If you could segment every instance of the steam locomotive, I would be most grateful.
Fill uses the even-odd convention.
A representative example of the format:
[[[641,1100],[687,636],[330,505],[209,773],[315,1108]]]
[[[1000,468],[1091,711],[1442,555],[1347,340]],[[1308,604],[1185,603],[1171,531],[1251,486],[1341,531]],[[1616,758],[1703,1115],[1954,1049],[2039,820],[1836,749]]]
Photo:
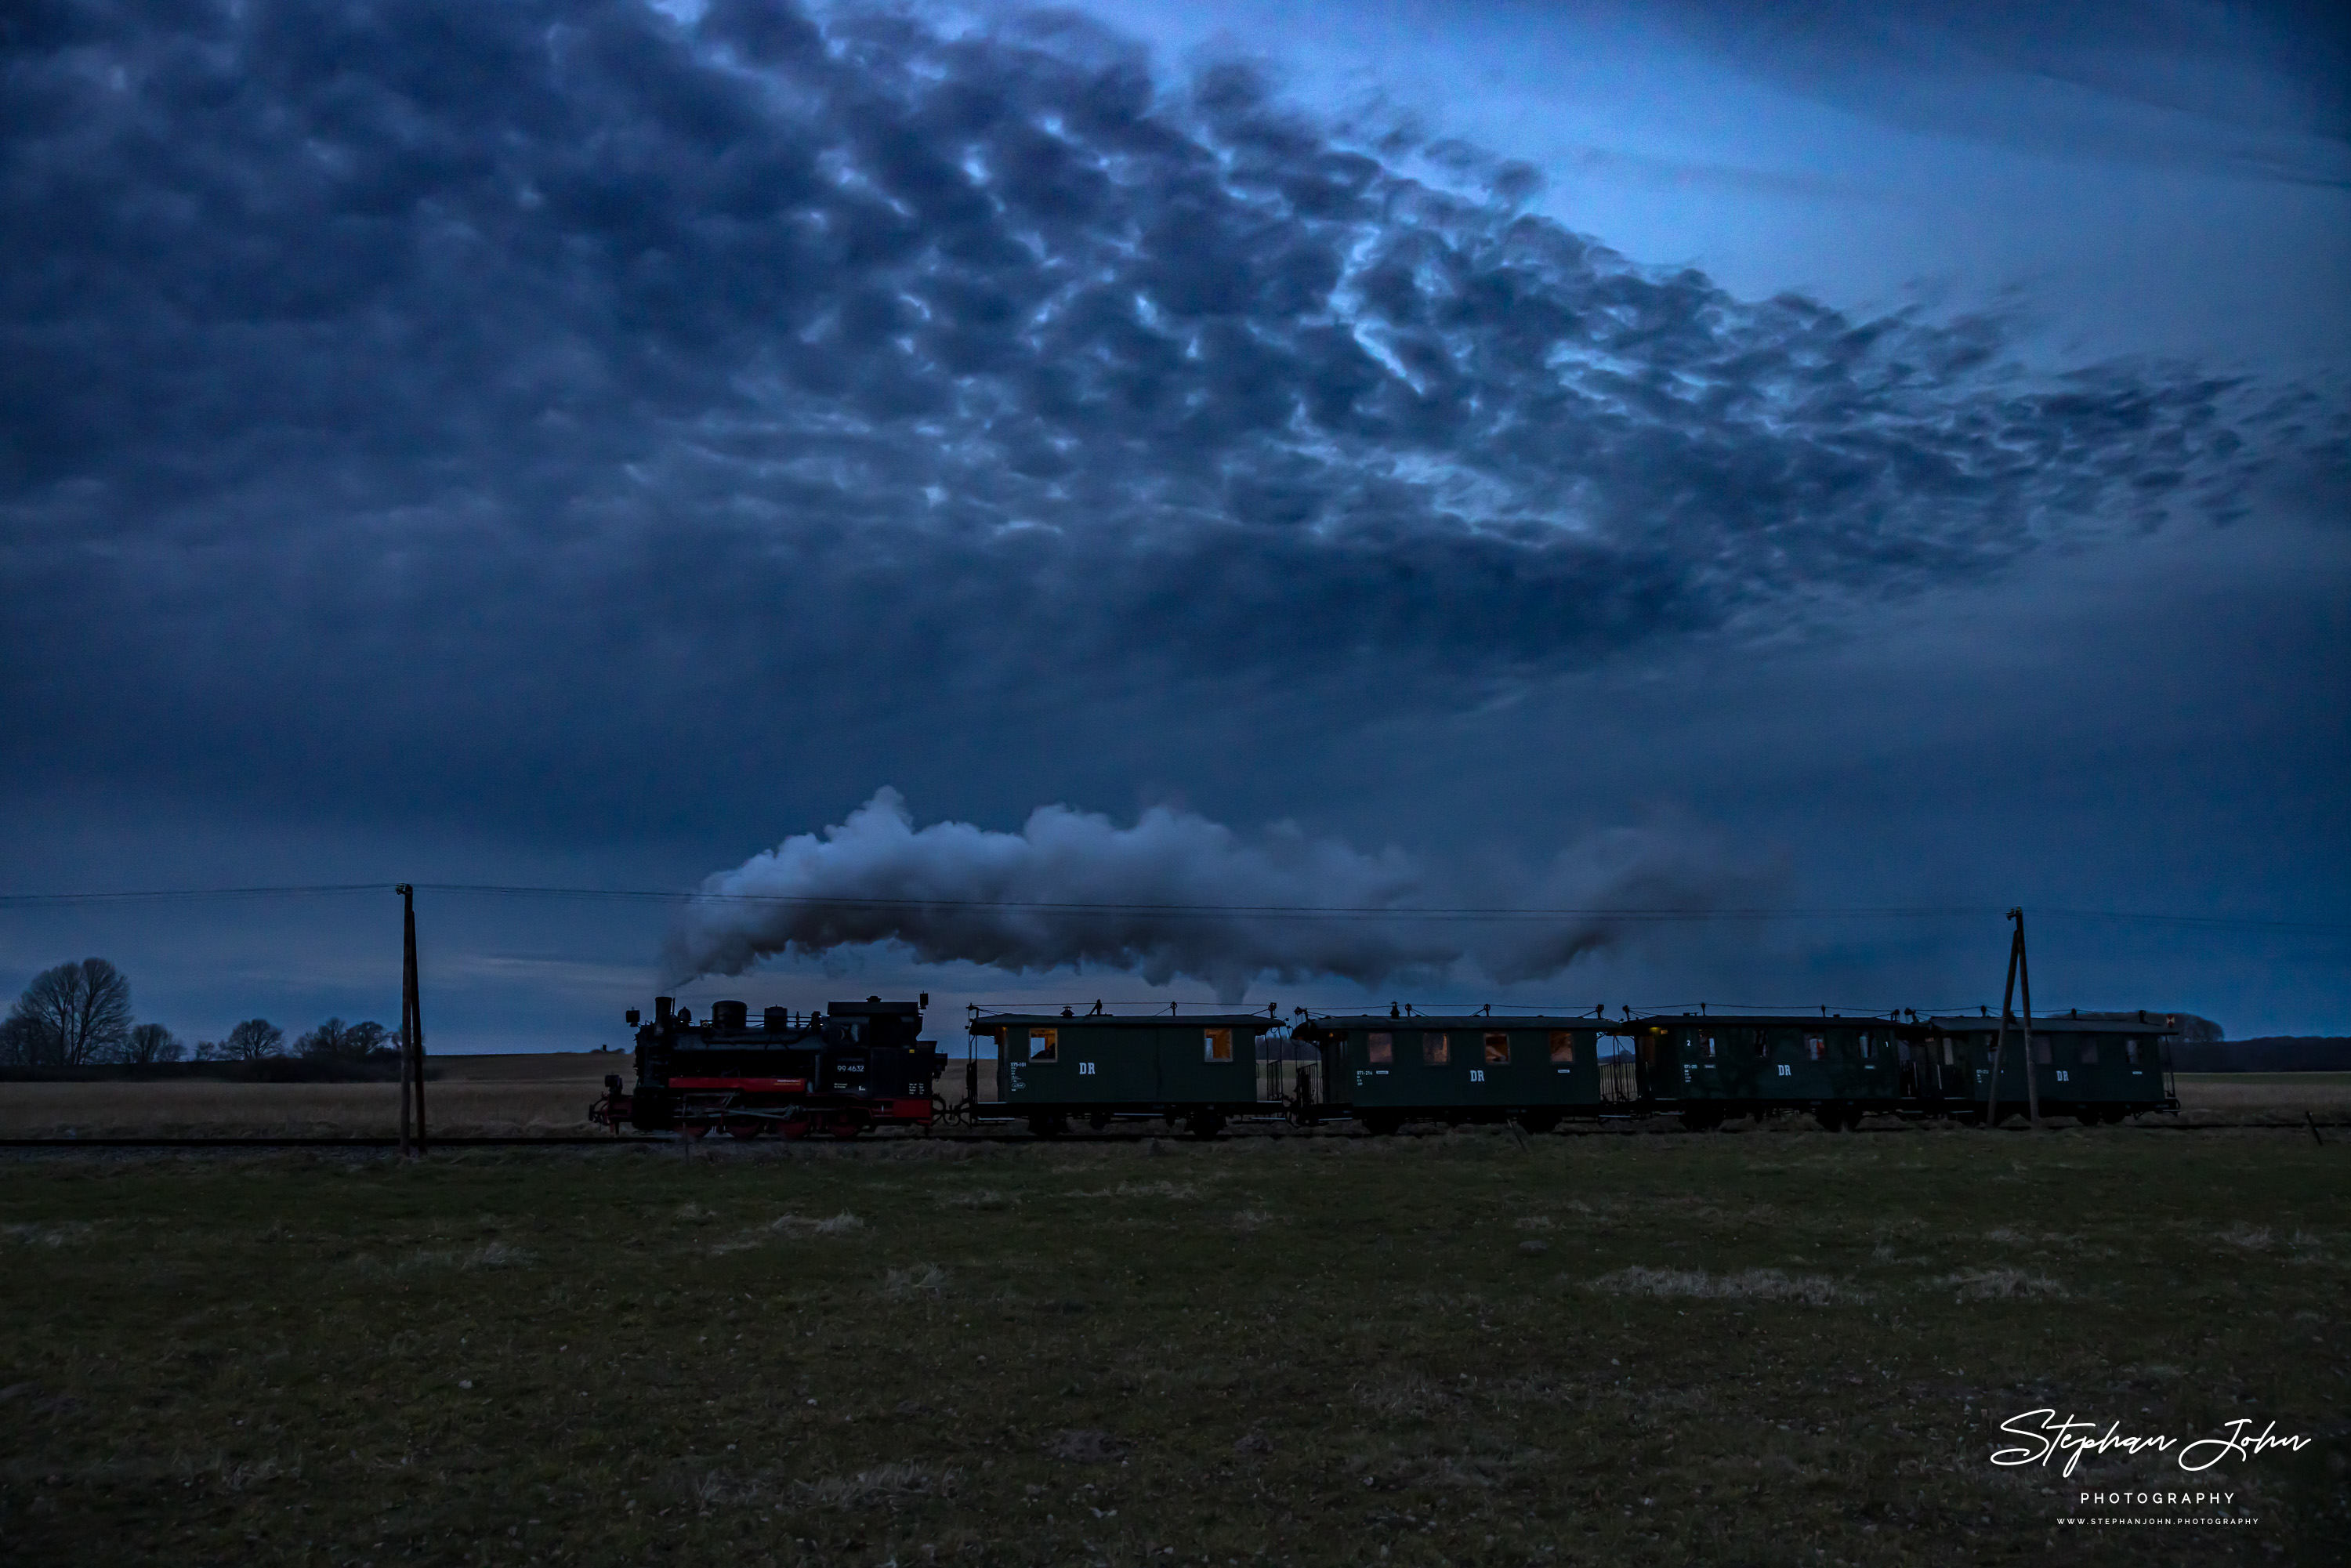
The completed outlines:
[[[952,1107],[935,1090],[948,1060],[934,1042],[919,1039],[927,994],[915,1002],[842,1002],[804,1018],[769,1007],[755,1027],[743,1002],[717,1001],[705,1022],[657,997],[653,1019],[638,1030],[634,1092],[612,1075],[590,1116],[611,1127],[751,1137],[853,1136],[876,1127],[1023,1119],[1037,1136],[1147,1118],[1211,1137],[1235,1116],[1355,1121],[1378,1134],[1414,1122],[1511,1124],[1538,1134],[1568,1120],[1673,1113],[1696,1131],[1738,1117],[1808,1113],[1825,1128],[1851,1130],[1867,1114],[1980,1123],[2038,1110],[2090,1124],[2178,1107],[2169,1059],[2176,1019],[2146,1011],[2035,1019],[2029,1035],[1986,1018],[1680,1014],[1622,1018],[1421,1014],[1399,1008],[1388,1015],[1160,1014],[995,1013],[971,1019],[962,1100]],[[977,1063],[983,1042],[995,1065],[995,1103],[980,1103]]]
[[[669,997],[657,997],[650,1023],[632,1008],[626,1019],[637,1026],[634,1089],[625,1088],[617,1073],[606,1076],[606,1095],[590,1110],[590,1117],[617,1132],[623,1123],[643,1131],[677,1131],[693,1137],[717,1131],[739,1139],[825,1135],[848,1139],[881,1126],[929,1127],[941,1108],[933,1087],[946,1061],[934,1041],[920,1040],[926,993],[916,1002],[886,1002],[877,996],[802,1015],[770,1006],[755,1023],[741,1000],[717,1000],[701,1023]]]

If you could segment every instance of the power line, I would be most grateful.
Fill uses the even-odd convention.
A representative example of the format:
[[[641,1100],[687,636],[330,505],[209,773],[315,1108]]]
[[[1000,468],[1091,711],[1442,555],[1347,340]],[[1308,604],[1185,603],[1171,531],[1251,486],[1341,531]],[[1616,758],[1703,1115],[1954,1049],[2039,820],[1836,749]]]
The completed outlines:
[[[391,892],[394,883],[361,883],[282,885],[189,889],[0,894],[0,908],[139,902],[157,902]]]
[[[1012,911],[1048,915],[1128,915],[1205,919],[1256,916],[1294,920],[1533,922],[1583,918],[1658,923],[1991,917],[2004,912],[1996,905],[1738,906],[1729,907],[1309,905],[1098,902],[758,894],[549,885],[417,883],[417,890],[462,896],[518,897],[677,904],[740,904],[855,911]],[[133,903],[332,895],[393,891],[391,882],[151,890],[0,894],[0,909]],[[2351,928],[2351,922],[2167,914],[2046,906],[2033,910],[2041,917],[2243,930],[2326,931]]]

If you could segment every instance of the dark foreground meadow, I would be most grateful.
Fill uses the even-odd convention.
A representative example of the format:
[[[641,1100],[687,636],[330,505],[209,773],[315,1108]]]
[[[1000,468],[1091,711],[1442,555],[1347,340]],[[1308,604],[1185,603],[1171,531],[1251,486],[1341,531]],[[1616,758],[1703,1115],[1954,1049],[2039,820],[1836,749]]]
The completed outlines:
[[[28,1563],[1328,1563],[1975,1562],[2044,1555],[2112,1563],[2351,1561],[2350,1137],[2249,1129],[2189,1134],[2121,1129],[2047,1133],[1361,1137],[1027,1144],[446,1155],[413,1169],[378,1157],[23,1155],[0,1166],[0,1554]],[[2316,1440],[2188,1473],[2168,1454],[2086,1458],[2076,1474],[1990,1464],[2000,1422],[2041,1406],[2141,1436],[2208,1437],[2240,1416]],[[2229,1506],[2082,1507],[2081,1491],[2232,1492]],[[2067,1514],[2259,1521],[2074,1525]]]

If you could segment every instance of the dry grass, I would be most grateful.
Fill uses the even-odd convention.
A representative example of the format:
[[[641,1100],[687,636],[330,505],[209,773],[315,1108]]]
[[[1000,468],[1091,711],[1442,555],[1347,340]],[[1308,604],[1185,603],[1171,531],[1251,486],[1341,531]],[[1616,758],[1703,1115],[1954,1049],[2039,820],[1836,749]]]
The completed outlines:
[[[1718,1276],[1702,1270],[1660,1269],[1634,1266],[1592,1280],[1590,1289],[1608,1293],[1697,1300],[1778,1301],[1823,1306],[1867,1300],[1866,1293],[1847,1283],[1819,1275],[1791,1275],[1779,1269],[1752,1269]]]
[[[0,1084],[0,1136],[394,1135],[399,1129],[397,1084],[242,1084],[185,1081],[182,1082],[41,1082]],[[433,1130],[453,1135],[510,1135],[593,1131],[584,1113],[601,1088],[597,1082],[443,1081],[427,1083],[426,1108]]]
[[[2183,1111],[2241,1115],[2264,1113],[2299,1117],[2307,1111],[2323,1120],[2351,1115],[2351,1073],[2311,1073],[2262,1074],[2178,1074],[2175,1081]]]
[[[2064,1286],[2052,1278],[2032,1274],[2013,1267],[1962,1270],[1933,1281],[1935,1285],[1951,1289],[1958,1301],[2045,1298],[2062,1298],[2069,1294]]]

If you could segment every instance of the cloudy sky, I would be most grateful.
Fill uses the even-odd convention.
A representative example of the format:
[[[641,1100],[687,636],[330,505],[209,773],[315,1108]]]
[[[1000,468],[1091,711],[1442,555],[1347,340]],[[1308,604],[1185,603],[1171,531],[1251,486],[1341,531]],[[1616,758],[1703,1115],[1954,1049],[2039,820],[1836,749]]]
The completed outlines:
[[[444,1050],[618,1043],[620,1010],[705,967],[678,994],[805,1008],[872,991],[965,1000],[1823,1004],[1928,1009],[1998,1002],[2008,904],[2032,910],[2036,1005],[2189,1009],[2243,1034],[2351,1030],[2351,47],[2323,5],[1112,4],[1055,11],[612,3],[38,4],[0,19],[1,890],[12,894],[420,882],[430,1030]],[[93,952],[130,971],[141,1011],[195,1038],[245,1017],[396,1016],[397,901],[353,893],[146,903],[0,903],[0,984]],[[915,900],[820,919],[802,907],[448,891],[455,885],[677,891]]]

